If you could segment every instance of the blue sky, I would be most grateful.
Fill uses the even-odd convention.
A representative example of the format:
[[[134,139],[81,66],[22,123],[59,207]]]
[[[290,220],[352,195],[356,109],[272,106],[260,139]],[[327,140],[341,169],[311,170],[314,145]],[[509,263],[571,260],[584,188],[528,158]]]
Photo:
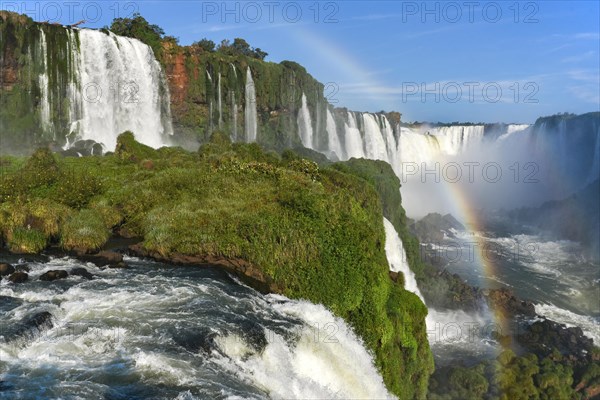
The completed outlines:
[[[17,10],[29,14],[36,19],[72,23],[82,19],[89,20],[87,27],[99,27],[109,24],[114,16],[128,16],[135,10],[186,45],[204,37],[216,41],[240,37],[268,52],[268,61],[294,60],[305,66],[314,77],[326,84],[326,96],[337,105],[360,111],[396,110],[402,112],[404,121],[534,122],[537,117],[562,112],[581,113],[600,110],[600,10],[598,1],[496,1],[418,2],[406,1],[296,1],[217,2],[185,1],[88,1],[42,2],[0,1],[0,8]]]

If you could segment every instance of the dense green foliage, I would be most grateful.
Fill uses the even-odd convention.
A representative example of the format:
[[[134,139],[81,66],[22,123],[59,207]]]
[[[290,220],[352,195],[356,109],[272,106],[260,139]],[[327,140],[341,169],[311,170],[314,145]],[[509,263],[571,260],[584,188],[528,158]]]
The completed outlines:
[[[7,158],[1,160],[5,168],[0,187],[0,230],[9,247],[27,247],[26,251],[38,251],[49,243],[80,252],[94,252],[108,240],[110,229],[128,236],[142,236],[145,249],[166,257],[173,255],[205,255],[243,260],[258,268],[276,284],[282,294],[323,304],[348,321],[371,351],[389,389],[403,399],[424,398],[433,365],[424,324],[427,309],[417,297],[389,279],[380,199],[374,186],[360,177],[331,168],[321,168],[315,163],[289,153],[282,158],[253,144],[231,143],[227,134],[216,131],[209,142],[195,154],[176,148],[152,149],[135,141],[132,133],[120,135],[115,153],[103,157],[61,158],[41,149],[27,160]],[[81,182],[75,200],[64,194],[74,189],[72,181]],[[83,184],[87,179],[95,183]]]
[[[259,60],[263,60],[269,54],[258,48],[252,48],[247,42],[247,41],[241,38],[235,38],[232,44],[229,40],[223,40],[217,48],[218,52],[228,55],[240,55],[248,57],[255,58]],[[205,42],[204,42],[204,44],[210,44]]]
[[[77,42],[70,41],[71,30],[58,26],[47,24],[38,24],[26,16],[0,10],[0,154],[30,151],[36,146],[55,141],[63,144],[70,125],[68,99],[69,84],[74,83],[74,79],[72,66],[74,62],[70,46],[78,46]],[[47,89],[49,98],[58,99],[48,104],[48,121],[44,124],[38,111],[41,103],[42,88],[40,84],[40,75],[45,72],[48,82]],[[39,44],[43,33],[47,44],[47,53],[42,53]],[[40,62],[31,63],[32,58]]]
[[[430,393],[428,398],[432,400],[461,400],[465,399],[480,400],[567,400],[588,399],[592,393],[587,388],[593,388],[597,390],[600,383],[600,363],[596,361],[585,366],[573,367],[571,361],[556,351],[550,355],[541,359],[532,353],[517,357],[511,350],[505,350],[495,360],[481,363],[471,367],[447,367],[436,370],[430,381]]]
[[[422,261],[420,254],[420,246],[418,240],[409,232],[406,214],[402,206],[400,190],[400,181],[389,164],[383,161],[373,161],[362,159],[352,159],[346,162],[334,164],[333,168],[356,175],[364,179],[374,187],[378,193],[380,198],[384,216],[393,224],[402,240],[406,253],[408,262],[418,281],[424,280],[426,266]]]
[[[163,29],[157,25],[151,24],[143,17],[139,13],[135,13],[131,18],[117,18],[113,20],[110,26],[106,28],[118,35],[137,39],[151,47],[156,57],[160,60],[162,57],[162,40],[165,33]]]

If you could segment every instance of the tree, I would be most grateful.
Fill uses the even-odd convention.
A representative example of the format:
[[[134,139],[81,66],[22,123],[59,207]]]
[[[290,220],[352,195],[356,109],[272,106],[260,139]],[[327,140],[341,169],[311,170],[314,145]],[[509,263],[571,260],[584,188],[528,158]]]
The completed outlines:
[[[263,51],[259,48],[255,48],[257,49],[254,49],[254,58],[261,59],[259,60],[264,60],[268,54],[268,53]]]
[[[235,38],[232,45],[231,46],[234,52],[247,56],[252,56],[252,50],[250,46],[247,42],[247,41],[241,38]]]
[[[211,52],[215,51],[216,46],[215,42],[206,38],[204,38],[199,41],[193,42],[192,46],[202,49],[202,50],[207,52]]]
[[[111,26],[107,29],[118,35],[138,39],[152,48],[156,56],[160,59],[162,55],[162,47],[161,43],[165,33],[164,30],[157,25],[151,24],[143,17],[139,13],[135,13],[132,18],[117,18],[113,20]]]

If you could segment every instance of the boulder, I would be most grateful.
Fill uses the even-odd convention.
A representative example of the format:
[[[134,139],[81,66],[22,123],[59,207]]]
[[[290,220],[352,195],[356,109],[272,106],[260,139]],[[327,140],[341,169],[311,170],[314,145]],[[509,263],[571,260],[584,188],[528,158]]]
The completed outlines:
[[[18,283],[22,283],[27,281],[29,277],[27,273],[25,272],[13,272],[8,278],[9,281],[16,284]]]
[[[15,268],[10,264],[6,263],[0,263],[0,276],[6,276],[11,274],[15,272]]]
[[[500,311],[504,316],[509,317],[519,315],[531,317],[535,316],[535,308],[534,304],[528,301],[519,300],[510,289],[502,288],[500,289],[496,289],[484,290],[483,293],[487,300],[489,305],[496,310]]]
[[[53,326],[52,319],[52,315],[46,311],[39,312],[24,318],[20,321],[8,327],[3,333],[6,342],[11,342],[23,337],[30,337],[34,336],[42,330],[46,328],[50,328]]]
[[[108,267],[110,268],[119,269],[123,269],[128,268],[128,265],[124,262],[122,261],[115,264],[109,264]]]
[[[78,258],[83,261],[92,263],[99,267],[109,266],[116,265],[122,262],[123,258],[122,254],[112,251],[102,251],[98,253],[91,255],[80,255]]]
[[[39,279],[42,281],[52,281],[60,279],[64,279],[68,277],[68,275],[67,271],[61,270],[51,270],[41,275]]]
[[[76,267],[78,268],[74,268],[70,271],[70,275],[79,276],[84,278],[88,280],[92,280],[93,279],[93,275],[84,268],[80,267]]]

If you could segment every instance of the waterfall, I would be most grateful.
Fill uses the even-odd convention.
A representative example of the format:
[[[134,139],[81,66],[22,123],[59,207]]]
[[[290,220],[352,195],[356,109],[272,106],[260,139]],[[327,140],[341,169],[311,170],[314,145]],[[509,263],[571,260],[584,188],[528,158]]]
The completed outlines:
[[[230,91],[231,101],[232,124],[233,125],[232,134],[232,141],[237,141],[237,106],[235,97],[235,93],[232,89],[232,91]]]
[[[369,113],[362,114],[364,123],[366,157],[369,159],[380,160],[390,162],[390,160],[387,145],[375,116]]]
[[[221,82],[221,73],[219,73],[218,76],[218,110],[219,118],[218,123],[219,129],[221,129],[223,121],[222,116],[222,101]]]
[[[128,130],[132,131],[140,142],[156,148],[165,144],[164,136],[172,134],[171,126],[163,122],[163,113],[169,109],[168,101],[168,97],[161,96],[161,91],[168,91],[162,76],[162,70],[150,47],[135,39],[122,37],[93,30],[83,29],[78,32],[80,47],[76,62],[77,68],[75,72],[80,82],[79,92],[71,99],[71,104],[77,104],[79,98],[81,108],[79,117],[76,122],[78,139],[91,140],[102,143],[107,149],[115,149],[117,136],[121,133]],[[71,107],[73,111],[77,111],[77,107]]]
[[[48,59],[46,35],[43,29],[39,27],[40,34],[39,57],[41,57],[42,63],[41,63],[43,71],[40,73],[39,78],[40,95],[41,99],[40,103],[40,119],[43,131],[45,132],[51,130],[50,109],[50,95],[48,67]]]
[[[231,100],[231,104],[232,122],[233,126],[232,133],[232,140],[237,142],[238,138],[237,128],[238,130],[237,116],[238,111],[235,94],[236,95],[234,90],[230,91]],[[234,77],[237,81],[237,72],[234,64],[230,63],[230,65],[233,71]]]
[[[386,146],[388,154],[388,161],[395,169],[396,165],[397,153],[398,152],[393,130],[386,116],[384,115],[378,115],[379,120],[380,118],[381,132],[382,136],[386,142]]]
[[[391,271],[400,272],[404,275],[404,288],[409,291],[415,294],[425,303],[424,299],[417,285],[415,276],[409,265],[402,241],[393,225],[388,219],[384,218],[384,224],[386,235],[385,250],[389,265]]]
[[[297,121],[299,128],[300,138],[303,145],[307,148],[313,149],[313,132],[312,121],[308,107],[307,103],[307,99],[304,93],[302,93],[301,104],[301,108],[298,115]]]
[[[327,113],[326,128],[328,136],[328,143],[330,152],[335,154],[336,158],[340,160],[344,160],[344,154],[339,138],[337,130],[337,126],[334,118],[330,110],[327,108]]]
[[[245,124],[246,142],[255,142],[257,138],[257,113],[256,94],[255,87],[250,68],[248,66],[247,73],[245,91]]]
[[[346,154],[348,158],[364,158],[365,156],[364,148],[363,144],[363,140],[361,136],[360,131],[357,126],[355,117],[353,112],[348,112],[348,119],[344,126],[345,134]]]

